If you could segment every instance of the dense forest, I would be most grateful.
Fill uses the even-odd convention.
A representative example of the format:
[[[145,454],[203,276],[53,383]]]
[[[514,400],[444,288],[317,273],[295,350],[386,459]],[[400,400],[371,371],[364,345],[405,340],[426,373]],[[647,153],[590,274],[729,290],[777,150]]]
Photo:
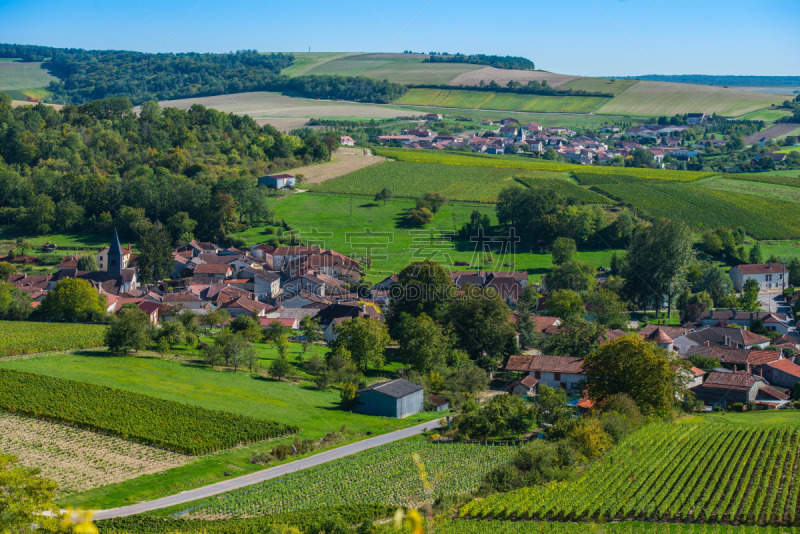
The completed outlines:
[[[292,54],[261,54],[253,50],[224,54],[187,53],[183,54],[156,54],[126,51],[105,51],[55,48],[27,45],[0,45],[0,57],[19,58],[25,61],[41,62],[59,81],[51,83],[47,89],[53,93],[48,100],[55,103],[79,105],[93,100],[111,97],[128,97],[135,105],[150,100],[160,100],[228,94],[250,91],[285,91],[311,98],[343,99],[364,102],[387,103],[401,96],[406,90],[403,85],[361,77],[331,76],[305,76],[290,78],[279,73],[294,62]]]
[[[223,113],[197,105],[186,111],[169,108],[162,109],[153,101],[143,103],[138,117],[130,100],[121,97],[99,100],[80,106],[66,106],[59,111],[45,104],[12,108],[8,96],[0,93],[0,224],[16,225],[25,235],[75,231],[107,232],[115,224],[125,239],[132,239],[147,219],[165,224],[175,239],[196,237],[220,240],[243,226],[269,218],[266,188],[256,186],[256,177],[304,164],[327,161],[339,142],[332,134],[324,138],[310,133],[303,137],[282,135],[271,126],[260,126],[250,117]]]
[[[625,78],[652,81],[710,85],[721,86],[793,86],[800,87],[800,76],[762,76],[740,75],[704,75],[696,74],[674,75],[659,75],[652,74]]]
[[[460,63],[484,65],[502,69],[531,70],[535,70],[535,66],[534,62],[524,57],[510,56],[484,55],[482,54],[468,55],[457,53],[453,55],[445,54],[431,53],[429,58],[422,60],[426,63]]]

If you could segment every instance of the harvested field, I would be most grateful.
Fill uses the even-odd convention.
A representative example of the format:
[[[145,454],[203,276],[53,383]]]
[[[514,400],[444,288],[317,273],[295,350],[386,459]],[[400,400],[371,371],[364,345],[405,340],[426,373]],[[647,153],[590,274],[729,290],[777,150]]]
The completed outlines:
[[[579,76],[559,74],[543,71],[532,71],[500,69],[492,67],[485,67],[470,72],[466,72],[457,76],[450,81],[450,85],[469,85],[478,86],[482,80],[487,84],[493,80],[504,87],[511,80],[526,83],[530,81],[537,81],[541,82],[546,80],[552,87],[560,87],[568,82],[579,79]]]
[[[777,104],[781,103],[786,99],[782,96],[736,90],[710,86],[661,82],[640,81],[600,107],[596,112],[604,114],[627,114],[632,115],[667,116],[693,112],[716,113],[729,117],[735,117]]]
[[[234,94],[161,101],[160,106],[188,109],[195,103],[227,113],[247,114],[256,119],[291,118],[351,118],[355,119],[386,118],[408,115],[413,112],[389,106],[373,104],[366,104],[338,101],[318,100],[285,96],[275,92],[249,92]]]
[[[12,107],[36,105],[39,102],[34,102],[18,100],[11,100]],[[44,103],[44,105],[50,106],[59,111],[64,105],[56,104]]]
[[[499,93],[488,91],[466,90],[448,90],[412,88],[404,95],[398,99],[395,103],[407,105],[438,106],[448,108],[485,109],[516,111],[588,113],[604,103],[607,99],[599,97],[532,95],[512,93]]]
[[[333,155],[332,162],[293,169],[289,172],[296,175],[302,173],[305,177],[301,187],[307,184],[316,184],[354,172],[358,170],[378,164],[386,161],[386,157],[373,155],[371,151],[363,149],[345,147],[341,147]]]
[[[430,56],[426,54],[395,54],[380,53],[376,54],[340,54],[332,59],[321,57],[312,58],[317,64],[304,70],[302,66],[294,71],[292,66],[287,70],[290,75],[305,74],[324,75],[364,76],[380,80],[386,79],[392,82],[408,84],[423,84],[427,83],[442,84],[447,84],[454,78],[465,73],[482,69],[481,65],[453,63],[423,63],[422,60]]]
[[[262,126],[266,124],[270,124],[280,132],[289,132],[293,130],[305,127],[309,120],[305,118],[255,118],[256,123]]]
[[[780,123],[769,128],[748,136],[744,138],[745,145],[751,145],[763,140],[764,141],[787,136],[794,130],[800,128],[800,124],[792,123]]]
[[[61,494],[81,492],[96,487],[120,482],[146,474],[159,472],[188,463],[191,457],[168,451],[131,442],[125,440],[50,422],[0,412],[0,452],[13,454],[19,457],[23,465],[41,468],[42,475],[59,483]]]

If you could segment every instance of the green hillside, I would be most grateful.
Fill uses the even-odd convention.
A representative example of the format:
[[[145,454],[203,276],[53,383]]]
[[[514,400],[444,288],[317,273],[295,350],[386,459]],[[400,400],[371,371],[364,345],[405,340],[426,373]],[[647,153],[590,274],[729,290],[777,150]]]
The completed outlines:
[[[0,92],[7,92],[16,100],[36,100],[46,98],[49,94],[44,88],[52,81],[58,79],[50,75],[40,62],[23,62],[10,58],[0,58]]]

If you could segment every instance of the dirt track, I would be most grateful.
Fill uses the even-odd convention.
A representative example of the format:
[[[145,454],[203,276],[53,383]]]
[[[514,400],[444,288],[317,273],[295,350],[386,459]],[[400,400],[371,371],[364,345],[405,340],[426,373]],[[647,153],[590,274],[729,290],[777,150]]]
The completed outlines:
[[[303,185],[319,183],[348,174],[357,170],[377,164],[387,160],[384,157],[372,155],[370,151],[362,149],[350,147],[341,147],[333,155],[332,162],[293,169],[287,172],[295,175],[300,174],[304,175]]]

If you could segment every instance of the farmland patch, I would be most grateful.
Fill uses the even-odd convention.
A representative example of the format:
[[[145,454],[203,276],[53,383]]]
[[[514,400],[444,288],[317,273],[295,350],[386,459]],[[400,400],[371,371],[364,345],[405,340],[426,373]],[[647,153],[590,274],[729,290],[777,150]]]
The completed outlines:
[[[255,516],[328,506],[375,503],[396,506],[418,506],[441,495],[470,492],[478,487],[484,475],[497,466],[513,457],[517,448],[510,446],[490,446],[467,444],[430,444],[417,439],[383,446],[322,465],[286,475],[260,484],[219,496],[192,508],[191,516]],[[429,497],[419,474],[419,468],[424,468],[432,488]]]
[[[557,112],[588,113],[604,103],[608,98],[585,96],[566,96],[532,95],[512,93],[498,93],[487,91],[423,89],[413,88],[393,103],[395,104],[425,106],[438,106],[448,108],[456,108],[540,112]]]
[[[60,494],[80,492],[96,487],[121,482],[141,475],[159,472],[188,463],[191,459],[184,455],[135,443],[122,439],[33,418],[0,412],[0,452],[12,454],[18,457],[23,465],[40,468],[43,476],[58,482]]]
[[[0,321],[0,357],[7,356],[73,349],[95,347],[103,345],[105,329],[104,325],[84,324],[50,323],[19,321]]]

